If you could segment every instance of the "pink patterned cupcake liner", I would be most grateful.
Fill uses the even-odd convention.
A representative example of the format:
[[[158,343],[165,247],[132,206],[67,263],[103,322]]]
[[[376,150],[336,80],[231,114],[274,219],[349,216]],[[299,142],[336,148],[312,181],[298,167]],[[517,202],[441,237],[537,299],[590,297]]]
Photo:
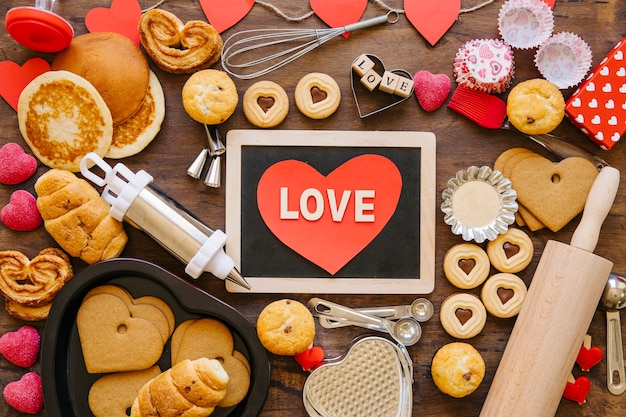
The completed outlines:
[[[577,35],[569,32],[561,32],[553,35],[540,46],[535,55],[535,64],[543,77],[556,85],[561,89],[566,89],[575,86],[581,82],[591,67],[592,53],[588,44],[581,38]]]
[[[467,42],[458,50],[454,63],[454,74],[458,84],[471,88],[489,93],[502,93],[510,87],[514,72],[514,57],[510,46],[501,39],[475,39]]]
[[[550,37],[554,28],[554,18],[552,9],[542,0],[507,0],[502,6],[499,13],[498,23],[499,31],[504,41],[514,48],[525,49],[535,48],[539,46]]]

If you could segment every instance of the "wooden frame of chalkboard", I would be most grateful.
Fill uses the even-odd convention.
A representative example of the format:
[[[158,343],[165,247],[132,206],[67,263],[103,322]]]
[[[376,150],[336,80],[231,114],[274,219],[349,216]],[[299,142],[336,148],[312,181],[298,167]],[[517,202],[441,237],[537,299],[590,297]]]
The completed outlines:
[[[256,293],[282,293],[417,294],[429,294],[434,288],[435,198],[436,166],[436,138],[432,132],[290,130],[230,130],[226,138],[226,185],[225,230],[228,237],[226,251]],[[402,177],[402,189],[396,210],[390,220],[374,240],[340,270],[332,275],[303,257],[282,243],[265,224],[257,206],[257,186],[262,175],[271,166],[284,160],[299,160],[309,164],[324,176],[348,160],[363,154],[377,154],[388,158],[397,166]],[[226,281],[226,287],[229,292],[249,292],[243,288]]]

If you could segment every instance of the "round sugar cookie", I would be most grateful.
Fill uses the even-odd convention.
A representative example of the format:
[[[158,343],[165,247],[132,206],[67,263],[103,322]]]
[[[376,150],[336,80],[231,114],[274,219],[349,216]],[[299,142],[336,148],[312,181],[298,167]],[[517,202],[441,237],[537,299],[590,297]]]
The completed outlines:
[[[339,87],[335,80],[327,74],[316,72],[308,74],[301,78],[296,87],[294,96],[297,107],[301,113],[310,118],[315,119],[323,119],[328,117],[334,113],[339,106],[341,99],[341,92]]]
[[[520,229],[516,228],[509,228],[506,233],[499,235],[495,240],[491,241],[487,244],[487,253],[492,265],[501,272],[516,273],[521,271],[529,265],[532,260],[534,249],[532,241],[528,235]]]
[[[456,293],[449,296],[442,302],[440,312],[440,321],[445,331],[451,336],[460,339],[469,339],[479,334],[486,324],[487,314],[485,307],[478,297],[470,293]]]
[[[444,257],[443,267],[446,278],[456,287],[462,289],[470,289],[475,288],[482,284],[487,278],[490,271],[490,264],[488,255],[480,246],[469,243],[461,243],[454,246],[447,251]]]
[[[527,289],[523,280],[516,275],[508,273],[499,273],[490,277],[485,283],[481,291],[481,298],[485,307],[489,313],[496,317],[503,318],[508,318],[513,317],[518,314],[521,309],[527,293]]]
[[[248,121],[257,127],[266,128],[274,127],[282,123],[289,111],[289,99],[284,89],[278,84],[272,81],[267,80],[263,80],[255,83],[248,88],[245,93],[243,99],[243,108],[244,114]]]

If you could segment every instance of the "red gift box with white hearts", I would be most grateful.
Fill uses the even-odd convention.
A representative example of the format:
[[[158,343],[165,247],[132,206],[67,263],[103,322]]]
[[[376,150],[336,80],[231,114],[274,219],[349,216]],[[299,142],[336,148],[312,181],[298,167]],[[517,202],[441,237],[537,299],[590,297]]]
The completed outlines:
[[[626,130],[626,38],[616,44],[566,102],[565,114],[568,119],[602,149],[609,150],[620,140]]]

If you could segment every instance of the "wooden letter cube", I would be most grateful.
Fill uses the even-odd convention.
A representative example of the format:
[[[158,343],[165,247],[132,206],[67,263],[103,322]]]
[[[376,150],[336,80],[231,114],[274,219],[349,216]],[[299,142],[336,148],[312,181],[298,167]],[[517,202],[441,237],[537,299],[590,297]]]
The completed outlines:
[[[352,68],[358,75],[362,77],[371,69],[376,65],[366,54],[363,54],[357,58],[352,64]]]
[[[379,88],[382,91],[393,95],[400,78],[400,76],[389,71],[385,71],[382,77]]]
[[[380,84],[382,77],[372,69],[371,69],[361,78],[360,82],[370,91],[372,91]]]
[[[409,97],[413,91],[414,81],[409,78],[400,76],[398,82],[394,91],[394,94],[404,98]]]

